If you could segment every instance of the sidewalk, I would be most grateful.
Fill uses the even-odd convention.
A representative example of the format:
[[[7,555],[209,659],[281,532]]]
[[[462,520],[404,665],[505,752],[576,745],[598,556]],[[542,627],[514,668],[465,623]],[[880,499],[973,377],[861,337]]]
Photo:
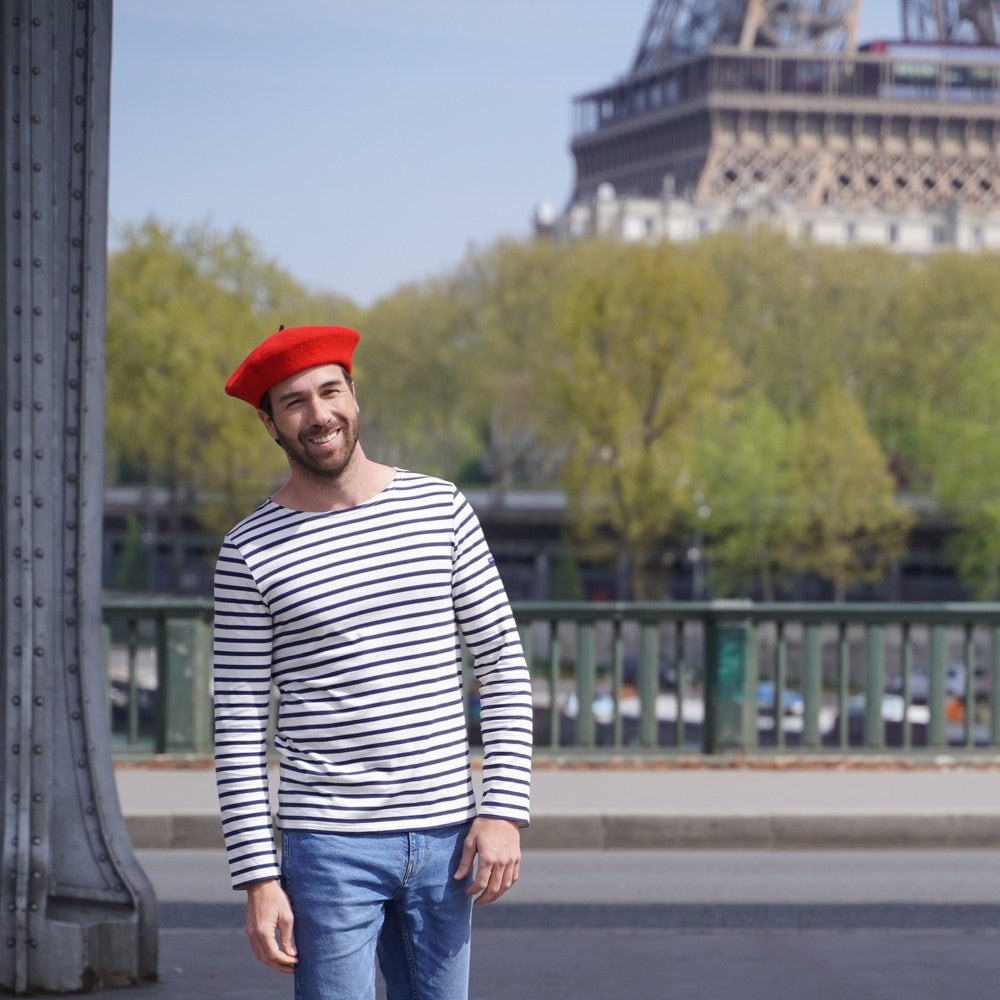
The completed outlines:
[[[593,849],[742,848],[1000,847],[1000,763],[963,765],[955,759],[919,767],[893,760],[754,760],[723,765],[697,757],[631,766],[554,766],[541,761],[533,776],[533,822],[522,838],[525,848]],[[132,843],[137,848],[214,848],[222,845],[212,769],[205,761],[183,766],[120,764],[115,768],[119,797]]]

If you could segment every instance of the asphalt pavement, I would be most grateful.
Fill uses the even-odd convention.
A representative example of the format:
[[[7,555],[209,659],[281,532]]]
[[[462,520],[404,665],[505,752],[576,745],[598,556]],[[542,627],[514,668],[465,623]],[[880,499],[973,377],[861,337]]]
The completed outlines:
[[[868,758],[854,761],[678,761],[604,767],[539,765],[535,772],[533,823],[525,833],[521,881],[502,902],[476,911],[471,995],[474,1000],[765,1000],[935,1000],[996,994],[1000,970],[1000,765],[943,758],[918,767]],[[109,1000],[262,1000],[292,996],[291,980],[255,963],[243,934],[243,897],[229,888],[219,831],[212,774],[202,761],[116,767],[120,804],[140,862],[156,889],[159,913],[159,981],[90,995]]]

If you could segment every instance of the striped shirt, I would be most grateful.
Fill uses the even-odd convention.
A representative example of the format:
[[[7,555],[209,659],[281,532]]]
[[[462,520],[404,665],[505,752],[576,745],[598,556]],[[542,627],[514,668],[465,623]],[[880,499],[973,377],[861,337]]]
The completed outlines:
[[[279,755],[278,822],[279,828],[356,832],[417,830],[456,824],[479,815],[528,822],[531,745],[531,686],[516,626],[501,582],[475,514],[460,491],[450,483],[398,469],[389,487],[364,504],[330,513],[297,512],[267,500],[225,537],[215,575],[214,676],[217,785],[233,887],[279,875],[270,814],[266,743],[272,683],[280,695],[274,742]],[[476,810],[462,691],[462,641],[471,655],[481,701],[484,752],[481,803]]]

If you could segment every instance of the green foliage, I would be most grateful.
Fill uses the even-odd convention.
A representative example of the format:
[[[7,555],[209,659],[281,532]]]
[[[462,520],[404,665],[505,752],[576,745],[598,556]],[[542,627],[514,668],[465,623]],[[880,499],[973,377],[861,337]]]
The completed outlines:
[[[311,294],[260,253],[244,233],[165,227],[152,220],[129,229],[109,262],[107,369],[108,481],[170,486],[176,497],[199,497],[202,524],[220,534],[284,478],[285,462],[248,407],[223,395],[222,384],[245,353],[281,323],[326,322],[358,325],[365,339],[356,370],[365,448],[374,458],[463,481],[522,487],[562,485],[568,493],[574,549],[590,559],[629,566],[634,597],[661,596],[665,553],[685,544],[695,529],[706,532],[714,594],[773,593],[803,569],[830,580],[836,592],[883,575],[903,550],[911,518],[899,504],[901,490],[932,499],[956,527],[952,548],[965,580],[984,598],[1000,592],[1000,315],[998,257],[948,254],[918,260],[870,248],[831,249],[766,231],[713,236],[689,247],[506,241],[470,254],[451,274],[398,289],[365,311],[339,296]],[[124,575],[141,574],[141,554],[133,537]],[[712,513],[701,522],[694,513],[699,493]]]
[[[843,600],[849,584],[881,580],[893,562],[904,553],[913,515],[897,502],[895,484],[880,446],[871,433],[859,405],[848,393],[835,388],[822,392],[813,409],[797,426],[794,453],[799,473],[799,486],[795,500],[801,511],[791,521],[804,527],[804,533],[797,541],[802,568],[832,581],[835,600]]]
[[[609,558],[621,548],[630,565],[633,595],[640,598],[656,594],[656,569],[650,560],[677,526],[690,503],[696,430],[702,417],[721,405],[723,396],[735,384],[737,368],[718,338],[723,296],[721,285],[690,255],[666,245],[623,247],[595,243],[586,259],[582,255],[558,317],[559,351],[552,359],[551,392],[560,416],[550,427],[554,445],[566,453],[562,476],[571,507],[577,538],[591,553]]]

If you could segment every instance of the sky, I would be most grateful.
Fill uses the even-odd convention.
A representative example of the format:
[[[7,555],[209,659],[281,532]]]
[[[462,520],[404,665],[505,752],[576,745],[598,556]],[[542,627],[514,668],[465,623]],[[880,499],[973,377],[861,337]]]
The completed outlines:
[[[486,248],[502,237],[527,238],[537,204],[563,208],[572,187],[571,98],[610,83],[627,72],[638,45],[652,0],[255,0],[114,0],[108,236],[113,250],[126,226],[152,217],[179,228],[202,224],[223,235],[236,227],[252,235],[259,251],[311,290],[338,293],[366,306],[401,286],[451,271],[471,248]],[[898,35],[898,0],[863,0],[860,39]]]

